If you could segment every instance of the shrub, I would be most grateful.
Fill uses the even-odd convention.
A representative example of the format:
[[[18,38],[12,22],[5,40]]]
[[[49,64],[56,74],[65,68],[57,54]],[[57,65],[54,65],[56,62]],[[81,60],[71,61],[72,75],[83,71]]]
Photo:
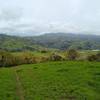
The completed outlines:
[[[49,57],[43,56],[41,57],[40,58],[40,62],[44,62],[49,61]]]
[[[99,51],[96,55],[97,57],[97,61],[100,61],[100,53]]]
[[[36,63],[36,59],[32,53],[28,52],[24,52],[17,58],[19,58],[22,64],[27,64]]]
[[[69,49],[71,50],[68,50],[67,54],[67,58],[70,60],[76,60],[76,59],[79,55],[77,51],[73,49]]]
[[[20,55],[17,56],[16,54],[16,56],[11,54],[11,53],[4,51],[0,51],[0,67],[4,67],[2,66],[6,67],[10,66],[14,66],[22,64],[27,64],[36,63],[36,57],[34,57],[31,53],[25,52]]]
[[[93,55],[89,55],[87,58],[88,61],[100,61],[100,52],[98,52],[98,53]]]
[[[95,55],[89,55],[87,58],[88,61],[97,61],[97,56]]]
[[[49,51],[45,50],[41,50],[41,53],[47,53]]]
[[[59,55],[55,53],[53,53],[52,55],[51,53],[50,60],[53,61],[59,61],[63,60],[62,56]]]
[[[14,65],[15,59],[11,53],[4,51],[0,51],[0,67],[5,66],[5,67]]]

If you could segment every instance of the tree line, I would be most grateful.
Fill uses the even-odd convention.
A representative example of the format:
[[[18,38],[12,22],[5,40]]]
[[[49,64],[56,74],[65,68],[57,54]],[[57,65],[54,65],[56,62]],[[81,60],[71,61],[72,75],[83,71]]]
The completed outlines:
[[[4,67],[15,66],[23,64],[30,64],[43,62],[50,61],[68,61],[68,60],[72,61],[76,60],[80,61],[80,60],[95,61],[100,61],[100,52],[99,52],[95,54],[91,54],[90,56],[90,54],[85,57],[85,58],[81,55],[79,54],[81,53],[74,49],[69,49],[69,51],[68,49],[63,57],[61,54],[55,52],[51,54],[48,56],[35,56],[30,52],[26,52],[22,53],[22,55],[13,54],[10,52],[4,51],[0,51],[0,67]],[[45,53],[49,51],[43,51],[40,53]]]

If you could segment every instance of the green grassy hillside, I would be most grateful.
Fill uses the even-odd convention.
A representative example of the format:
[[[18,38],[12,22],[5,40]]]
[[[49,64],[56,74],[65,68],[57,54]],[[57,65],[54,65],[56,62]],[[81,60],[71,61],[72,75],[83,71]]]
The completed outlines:
[[[36,64],[27,65],[23,65],[11,68],[1,68],[0,71],[0,100],[100,100],[100,94],[99,96],[100,90],[100,62],[86,62],[66,61],[62,62],[64,61],[60,62],[51,62]]]
[[[43,49],[45,49],[45,48],[41,46],[31,42],[31,40],[28,40],[24,37],[12,36],[0,34],[0,49],[10,51],[27,51],[25,50],[34,51],[39,51]]]

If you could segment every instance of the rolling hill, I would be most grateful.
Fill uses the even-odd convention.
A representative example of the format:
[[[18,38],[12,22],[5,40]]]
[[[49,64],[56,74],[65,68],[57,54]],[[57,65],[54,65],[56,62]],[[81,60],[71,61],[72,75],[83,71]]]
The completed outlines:
[[[52,48],[56,49],[65,50],[71,48],[82,50],[91,50],[100,49],[100,36],[98,35],[88,35],[76,34],[66,33],[68,34],[64,33],[47,33],[49,34],[45,34],[37,36],[21,37],[15,36],[11,36],[0,34],[0,49],[3,49],[13,51],[32,50],[30,51],[37,50],[38,50],[42,48]]]
[[[33,40],[33,43],[43,46],[51,48],[62,49],[60,50],[65,50],[69,48],[80,49],[88,50],[95,49],[100,49],[100,36],[98,35],[99,36],[93,35],[88,35],[74,34],[68,33],[70,34],[66,33],[68,34],[64,33],[48,33],[50,34],[46,34],[35,37],[29,38],[29,39]]]
[[[26,39],[26,38],[23,37],[13,36],[6,35],[0,34],[0,49],[10,51],[23,51],[27,50],[34,51],[36,50],[37,51],[41,49],[45,49],[44,48],[40,46],[33,43],[31,43],[31,41]]]

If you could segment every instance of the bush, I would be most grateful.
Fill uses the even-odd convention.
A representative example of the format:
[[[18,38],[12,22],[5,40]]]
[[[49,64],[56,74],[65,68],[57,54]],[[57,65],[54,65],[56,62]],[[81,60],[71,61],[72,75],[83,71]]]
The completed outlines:
[[[34,57],[34,55],[32,53],[28,52],[23,52],[22,54],[18,56],[18,59],[20,59],[19,63],[20,62],[22,64],[27,64],[36,63],[36,57]]]
[[[88,61],[97,61],[97,56],[95,55],[89,55],[87,58]]]
[[[76,59],[79,55],[77,51],[73,49],[69,49],[71,50],[68,50],[67,54],[67,58],[70,60],[76,60]]]
[[[88,61],[100,61],[100,52],[96,53],[98,54],[93,55],[89,55],[87,58]]]
[[[59,61],[63,60],[62,56],[59,55],[55,53],[53,53],[52,55],[51,53],[50,60],[53,61]]]
[[[5,51],[0,51],[0,67],[5,66],[5,67],[14,65],[15,61],[15,60],[14,56],[10,53]]]
[[[97,61],[100,61],[100,53],[99,51],[96,55],[97,57]]]
[[[25,52],[20,55],[17,56],[16,54],[16,56],[11,54],[11,53],[4,51],[0,51],[0,67],[4,67],[3,66],[5,67],[14,66],[22,64],[27,64],[36,63],[36,57],[34,57],[31,53]]]
[[[40,58],[40,62],[45,62],[49,61],[49,57],[43,56],[41,57]]]
[[[41,50],[41,53],[47,53],[49,51],[45,50]]]

